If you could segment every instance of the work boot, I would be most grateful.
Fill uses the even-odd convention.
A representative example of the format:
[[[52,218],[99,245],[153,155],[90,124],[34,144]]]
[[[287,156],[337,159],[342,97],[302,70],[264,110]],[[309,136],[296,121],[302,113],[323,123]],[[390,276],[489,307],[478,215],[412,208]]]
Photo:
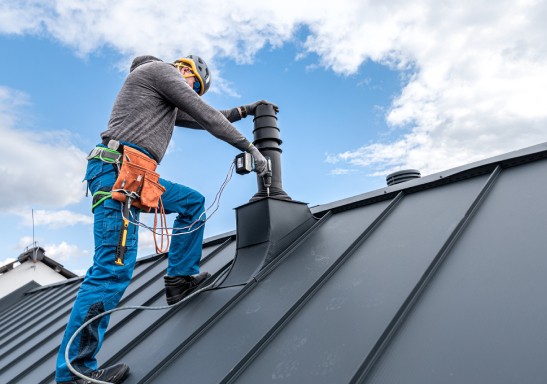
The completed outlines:
[[[93,379],[107,382],[111,383],[118,384],[123,382],[127,376],[129,372],[129,366],[125,364],[121,363],[113,366],[98,370],[94,371],[91,374],[85,375]],[[81,379],[71,381],[67,382],[59,382],[56,384],[85,384],[92,382],[87,380]]]
[[[198,274],[190,276],[164,276],[167,304],[172,305],[178,302],[184,298],[206,281],[211,275],[207,272],[202,272]]]

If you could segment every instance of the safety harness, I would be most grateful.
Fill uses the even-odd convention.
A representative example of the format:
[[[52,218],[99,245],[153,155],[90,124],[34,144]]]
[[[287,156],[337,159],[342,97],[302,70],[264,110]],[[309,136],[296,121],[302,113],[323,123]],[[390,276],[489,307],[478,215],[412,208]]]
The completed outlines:
[[[161,232],[161,243],[159,247],[156,239],[157,217],[159,213],[162,224],[162,228],[166,228],[165,210],[161,201],[161,195],[165,192],[165,188],[159,183],[159,174],[155,172],[158,163],[142,152],[127,145],[120,145],[118,141],[110,140],[108,144],[108,148],[100,146],[95,147],[88,156],[87,160],[97,159],[114,166],[117,176],[114,186],[101,188],[93,194],[92,205],[92,212],[98,206],[110,198],[122,203],[123,220],[120,235],[120,240],[117,249],[115,263],[119,265],[123,265],[126,246],[127,233],[129,224],[130,207],[133,206],[145,212],[155,211],[154,224],[154,238],[157,253],[166,252],[169,246],[169,240],[167,230]],[[166,244],[164,248],[164,237],[166,237]]]
[[[93,194],[92,211],[107,199],[112,198],[123,203],[126,201],[127,197],[131,197],[131,204],[142,211],[149,212],[153,209],[157,208],[161,195],[166,190],[159,182],[160,175],[155,172],[158,163],[142,152],[131,147],[119,145],[118,142],[111,140],[110,146],[120,149],[120,151],[114,149],[98,146],[91,151],[87,158],[88,160],[97,159],[109,164],[113,164],[117,177],[116,182],[112,188],[106,187],[101,188]]]
[[[110,148],[96,146],[89,154],[87,157],[87,160],[95,159],[113,165],[117,176],[119,175],[120,167],[122,163],[122,153]],[[94,213],[95,208],[101,204],[109,198],[112,198],[112,187],[103,187],[94,193],[92,197],[92,213]]]
[[[101,204],[106,200],[113,197],[112,196],[111,187],[103,187],[93,194],[92,199],[92,213],[94,213],[95,208]]]

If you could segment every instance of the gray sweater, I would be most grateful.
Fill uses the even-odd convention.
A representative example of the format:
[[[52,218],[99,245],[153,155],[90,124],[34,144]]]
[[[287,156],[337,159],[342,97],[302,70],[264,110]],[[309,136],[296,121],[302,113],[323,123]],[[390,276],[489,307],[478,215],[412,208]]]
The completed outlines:
[[[203,101],[201,97],[187,84],[184,78],[172,64],[166,63],[152,56],[141,56],[134,59],[128,76],[114,103],[107,130],[101,133],[101,137],[125,141],[138,145],[148,151],[158,162],[162,160],[172,136],[175,125],[183,127],[198,129],[205,129],[216,137],[243,151],[248,151],[250,142],[230,123],[241,119],[237,109],[222,111],[216,110]]]

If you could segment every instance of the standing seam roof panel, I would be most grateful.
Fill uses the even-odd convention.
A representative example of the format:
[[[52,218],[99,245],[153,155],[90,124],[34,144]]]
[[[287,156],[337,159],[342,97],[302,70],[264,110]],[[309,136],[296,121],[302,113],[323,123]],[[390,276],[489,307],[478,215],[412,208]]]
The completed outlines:
[[[68,296],[64,302],[64,308],[60,309],[56,316],[43,323],[40,328],[32,330],[32,333],[28,332],[24,337],[24,341],[17,348],[19,353],[12,356],[16,358],[10,362],[6,362],[6,367],[0,368],[0,372],[4,380],[12,380],[16,377],[19,377],[16,382],[19,383],[26,374],[30,374],[36,378],[28,379],[31,382],[39,382],[44,376],[43,371],[50,373],[54,369],[56,356],[58,349],[77,291],[73,289],[72,296]],[[137,265],[135,273],[137,283],[142,276],[144,284],[150,280],[146,276],[150,271],[154,272],[154,268],[164,268],[160,265],[158,267],[158,261],[154,261],[152,265],[146,264]],[[136,290],[135,285],[126,291],[121,303],[127,302],[127,296]],[[63,286],[43,289],[46,290],[61,290]],[[38,294],[43,291],[37,291]]]
[[[184,380],[230,383],[248,380],[253,376],[270,381],[320,382],[326,377],[335,382],[346,382],[358,360],[362,362],[350,382],[422,383],[427,382],[462,382],[539,383],[546,375],[544,360],[547,338],[544,328],[547,318],[546,283],[547,178],[547,143],[314,208],[311,212],[324,216],[320,224],[294,244],[246,285],[208,291],[174,310],[163,313],[129,311],[114,317],[101,354],[101,365],[123,361],[129,363],[133,371],[126,384]],[[2,383],[52,383],[55,357],[70,307],[81,279],[73,279],[28,292],[19,304],[0,311],[4,344],[0,348],[0,375]],[[138,259],[133,280],[123,299],[125,303],[163,305],[162,278],[157,268],[165,254]],[[494,171],[487,184],[463,218],[451,228],[443,226],[454,207],[453,196],[467,198],[454,192],[462,185]],[[236,231],[209,239],[202,249],[209,270],[224,271],[231,262]],[[425,197],[436,195],[435,189],[450,209],[439,211],[438,217],[419,214],[414,222],[402,213],[421,205],[433,209]],[[411,279],[415,279],[439,241],[442,245],[393,317],[392,313]],[[288,362],[270,377],[273,361]],[[419,228],[398,229],[406,219]],[[319,374],[296,380],[305,369]],[[389,234],[408,236],[407,241],[392,240]],[[357,228],[369,219],[379,224]],[[448,228],[449,236],[433,236]],[[415,253],[404,253],[411,243]],[[336,331],[345,336],[341,341],[336,338]],[[410,200],[423,203],[408,206]],[[383,333],[380,324],[386,318]],[[388,205],[394,209],[377,209]],[[61,313],[56,317],[55,305]]]
[[[44,339],[37,345],[33,340],[34,337],[39,336],[43,339],[43,334],[46,333],[55,338],[63,331],[69,316],[74,299],[77,293],[77,287],[71,286],[70,295],[65,296],[63,302],[61,303],[64,307],[59,306],[58,310],[49,317],[34,327],[25,329],[24,327],[21,333],[18,333],[18,338],[14,338],[11,342],[3,344],[2,351],[6,348],[17,348],[18,352],[17,359],[23,358],[26,352],[35,353],[37,346],[44,344]],[[136,288],[133,285],[132,289],[128,289],[122,300]],[[55,288],[47,288],[50,289],[57,289],[64,292],[63,285]],[[142,275],[139,270],[136,281],[139,281],[139,277]],[[57,295],[49,295],[54,298]],[[42,293],[39,290],[37,294]],[[149,270],[147,267],[145,272]]]
[[[5,380],[12,380],[16,378],[15,384],[26,381],[35,383],[40,382],[45,378],[50,377],[44,382],[49,382],[53,377],[53,372],[58,348],[71,308],[72,303],[77,293],[78,284],[64,302],[65,308],[61,309],[62,313],[45,323],[37,333],[25,335],[25,343],[18,348],[22,351],[15,356],[15,360],[6,363],[5,367],[0,366],[0,373]],[[163,290],[163,281],[157,277],[164,274],[166,254],[149,258],[145,262],[138,261],[135,268],[133,280],[124,294],[119,305],[142,304],[147,300],[140,295],[151,295]],[[123,322],[127,316],[132,316],[128,311],[125,316],[115,317],[111,320],[107,336],[117,329],[116,325]],[[36,291],[31,295],[39,295],[48,290],[61,290],[65,287],[61,285]],[[161,281],[161,287],[157,286],[154,291],[147,294],[150,284]],[[206,257],[215,250],[217,246],[205,248],[204,256]],[[41,336],[42,340],[37,342],[33,339],[32,334]],[[44,333],[49,334],[44,337]],[[101,351],[101,355],[105,352]]]
[[[315,229],[306,240],[286,256],[283,261],[228,310],[224,316],[186,351],[175,358],[147,383],[174,382],[180,377],[180,372],[185,372],[184,379],[193,382],[218,383],[255,345],[301,296],[337,259],[359,234],[367,228],[390,202],[384,202],[379,204],[337,214],[331,217],[323,224]],[[353,222],[352,226],[345,225],[347,220]],[[334,237],[338,238],[336,242],[330,241]]]
[[[276,382],[280,380],[290,383],[348,383],[365,358],[373,349],[384,331],[439,250],[484,184],[486,177],[480,177],[464,182],[405,196],[381,224],[343,263],[297,314],[235,382],[240,383]],[[446,205],[446,195],[452,204]],[[325,329],[336,330],[325,333]]]
[[[366,382],[371,383],[423,383],[428,382],[457,383],[544,383],[547,372],[545,361],[547,306],[545,295],[547,291],[547,200],[544,195],[547,188],[547,161],[543,160],[503,171],[490,194],[432,281],[403,326],[395,336]],[[526,240],[521,237],[526,233]]]
[[[49,301],[45,299],[41,305],[36,305],[35,312],[37,313],[31,320],[21,324],[19,322],[15,322],[11,327],[6,327],[6,335],[0,336],[3,341],[3,346],[0,350],[2,353],[4,348],[13,340],[23,337],[37,327],[48,319],[57,315],[58,311],[60,311],[67,300],[72,300],[76,291],[75,288],[66,292],[60,292],[56,295],[50,295],[54,300]]]
[[[49,295],[46,289],[32,294],[27,294],[23,302],[12,312],[6,313],[6,317],[0,321],[4,324],[20,324],[30,313],[34,313],[37,307],[41,306],[45,302],[55,300],[56,295]],[[67,284],[67,285],[59,287],[58,292],[59,295],[63,295],[68,292],[71,292],[79,286],[77,285]]]
[[[223,290],[220,294],[212,296],[210,291],[204,292],[189,302],[169,311],[141,311],[132,321],[138,322],[143,319],[156,319],[145,323],[149,326],[146,331],[129,337],[127,333],[119,336],[134,341],[137,336],[139,343],[127,345],[117,357],[130,365],[133,373],[126,381],[127,384],[135,383],[159,369],[169,357],[185,344],[187,339],[198,329],[241,289],[241,287]],[[215,266],[221,266],[220,260],[224,260],[223,268],[232,261],[235,253],[235,242],[231,242],[228,247],[223,248],[214,258],[208,260],[202,269],[212,272],[218,272]],[[159,300],[151,305],[164,304],[165,299],[163,292]],[[105,343],[116,344],[107,339]],[[125,328],[131,328],[130,323],[128,323]]]

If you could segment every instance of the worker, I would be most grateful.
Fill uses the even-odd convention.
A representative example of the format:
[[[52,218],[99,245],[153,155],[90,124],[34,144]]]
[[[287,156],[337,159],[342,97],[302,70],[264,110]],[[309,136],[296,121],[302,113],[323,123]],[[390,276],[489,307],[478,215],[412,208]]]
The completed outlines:
[[[93,265],[87,272],[78,292],[64,335],[57,358],[56,379],[58,383],[86,383],[70,372],[65,361],[65,349],[71,337],[82,324],[97,315],[116,307],[131,279],[136,260],[138,228],[134,223],[139,219],[139,209],[131,207],[131,222],[128,227],[124,265],[114,264],[122,220],[121,202],[106,197],[117,179],[117,165],[107,160],[129,146],[159,163],[164,157],[175,126],[206,130],[216,137],[252,155],[257,173],[263,176],[267,170],[266,160],[253,144],[242,135],[231,123],[254,114],[258,104],[272,104],[264,101],[220,111],[210,106],[200,97],[210,89],[211,75],[208,66],[199,56],[190,55],[170,64],[152,56],[141,56],[134,59],[127,77],[114,103],[107,129],[101,133],[101,142],[89,156],[85,179],[92,194],[101,198],[94,206],[94,225],[95,251]],[[166,190],[161,196],[166,213],[177,213],[172,234],[188,231],[183,235],[173,236],[169,249],[167,270],[165,278],[167,304],[174,304],[202,285],[210,275],[199,271],[204,227],[204,197],[198,192],[186,186],[160,178],[159,182]],[[79,333],[70,346],[69,357],[71,365],[79,372],[94,379],[119,384],[128,376],[129,368],[125,363],[99,369],[96,356],[100,349],[109,320],[107,315],[93,322]]]

